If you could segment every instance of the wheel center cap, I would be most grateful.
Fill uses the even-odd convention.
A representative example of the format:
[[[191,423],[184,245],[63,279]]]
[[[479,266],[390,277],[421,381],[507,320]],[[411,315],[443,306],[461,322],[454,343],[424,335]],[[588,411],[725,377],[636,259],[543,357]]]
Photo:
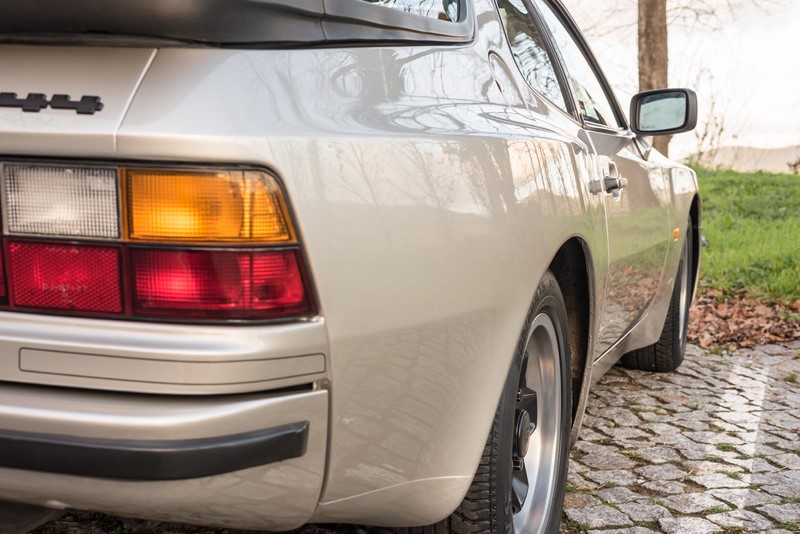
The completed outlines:
[[[529,412],[525,409],[517,410],[515,430],[516,451],[519,458],[524,458],[528,451],[530,439],[533,429]]]

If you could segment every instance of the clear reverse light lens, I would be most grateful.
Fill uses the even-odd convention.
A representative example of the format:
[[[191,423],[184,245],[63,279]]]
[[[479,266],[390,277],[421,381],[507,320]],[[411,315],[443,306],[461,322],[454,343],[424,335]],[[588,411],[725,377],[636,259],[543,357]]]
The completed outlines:
[[[25,165],[5,164],[3,168],[3,182],[7,220],[6,232],[12,234],[42,235],[116,239],[120,237],[117,183],[117,170],[112,168],[75,167],[40,165]]]

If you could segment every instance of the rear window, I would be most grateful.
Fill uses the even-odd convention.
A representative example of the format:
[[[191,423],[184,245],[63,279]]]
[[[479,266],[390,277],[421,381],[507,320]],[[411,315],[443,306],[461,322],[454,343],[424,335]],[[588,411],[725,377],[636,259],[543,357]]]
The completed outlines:
[[[383,6],[414,14],[436,19],[454,22],[458,21],[459,11],[459,0],[362,0],[369,3]]]

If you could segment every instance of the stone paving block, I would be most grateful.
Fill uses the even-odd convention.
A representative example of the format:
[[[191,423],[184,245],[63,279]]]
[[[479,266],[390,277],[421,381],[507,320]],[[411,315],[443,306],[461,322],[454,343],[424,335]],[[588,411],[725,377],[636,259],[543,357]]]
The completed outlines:
[[[796,503],[787,503],[785,504],[770,504],[757,508],[758,511],[766,515],[770,518],[780,523],[795,523],[800,522],[800,504]]]
[[[695,446],[686,448],[682,447],[676,450],[684,457],[689,460],[704,460],[711,454],[707,452],[705,446],[700,446],[696,444],[692,444]]]
[[[762,530],[773,527],[773,522],[754,512],[740,509],[728,512],[709,515],[706,519],[723,527],[731,529],[736,528],[743,528],[750,532]]]
[[[788,498],[797,498],[800,494],[800,486],[793,484],[778,484],[774,485],[760,486],[762,491],[772,495]]]
[[[582,465],[579,461],[574,459],[570,459],[568,465],[568,473],[580,474],[586,471],[588,469]]]
[[[644,480],[628,470],[596,470],[585,473],[587,478],[601,485],[629,486],[643,482]]]
[[[680,449],[694,450],[700,448],[702,451],[703,445],[693,441],[683,434],[681,433],[672,433],[670,434],[654,436],[649,440],[651,444],[656,445],[667,446]]]
[[[671,464],[662,464],[664,465],[646,466],[635,469],[635,472],[647,479],[652,481],[659,480],[678,480],[683,479],[688,476],[688,473]]]
[[[595,428],[603,424],[608,423],[608,421],[599,417],[587,414],[583,417],[583,425],[588,428]]]
[[[771,461],[787,469],[796,470],[800,470],[800,455],[793,453],[785,453],[787,454],[778,455],[770,458],[770,462]]]
[[[745,488],[749,486],[747,482],[727,476],[728,475],[717,473],[708,474],[688,477],[690,481],[709,489],[724,488]]]
[[[636,463],[625,456],[617,452],[613,452],[609,453],[591,454],[581,459],[582,463],[590,467],[601,470],[607,470],[630,469],[637,465]]]
[[[632,426],[636,426],[640,425],[642,421],[627,407],[623,408],[615,408],[609,409],[604,412],[603,416],[611,421],[616,425],[625,427]]]
[[[572,449],[574,450],[593,455],[611,454],[619,451],[616,447],[588,441],[579,440]],[[609,439],[605,435],[602,439]]]
[[[751,456],[761,456],[770,457],[773,455],[777,455],[783,452],[762,442],[757,442],[755,443],[749,442],[741,445],[734,445],[734,447],[739,453]]]
[[[585,493],[566,492],[563,505],[563,509],[580,508],[585,508],[597,506],[603,504],[600,500],[592,495]]]
[[[705,475],[719,473],[723,474],[728,473],[734,473],[741,477],[744,470],[742,467],[727,463],[707,460],[701,461],[696,461],[690,460],[683,462],[683,465],[690,470],[691,474],[695,476]],[[713,452],[710,456],[714,456]]]
[[[715,444],[728,443],[734,445],[740,445],[746,442],[745,441],[719,432],[688,432],[683,435],[689,439],[697,443],[710,444],[717,445]]]
[[[618,427],[614,428],[602,428],[601,431],[609,436],[616,441],[626,439],[649,437],[649,434],[637,428],[627,427]]]
[[[596,440],[606,439],[606,437],[596,432],[589,427],[583,426],[580,431],[580,439],[589,442],[598,441]]]
[[[755,473],[751,475],[751,480],[754,485],[765,485],[788,484],[792,484],[800,487],[800,472],[787,470],[763,473]]]
[[[761,458],[754,458],[751,465],[750,470],[753,473],[758,473],[773,472],[778,469],[765,460]]]
[[[616,509],[603,505],[586,508],[578,508],[565,510],[568,519],[575,522],[590,528],[604,528],[634,526],[630,518]]]
[[[598,488],[598,484],[588,480],[581,475],[577,473],[568,473],[567,478],[567,484],[574,487],[578,489],[585,489],[592,490]]]
[[[729,511],[731,507],[707,493],[685,493],[687,494],[674,495],[666,498],[661,501],[665,506],[679,514],[694,514],[703,513],[711,511]]]
[[[785,438],[778,436],[774,433],[768,433],[764,432],[763,437],[764,443],[774,449],[780,449],[777,454],[780,454],[784,452],[795,451],[798,446],[796,433],[790,433],[787,438]]]
[[[659,520],[659,525],[666,534],[708,534],[722,531],[722,528],[702,518],[696,517],[683,517],[679,518],[664,518]]]
[[[619,510],[624,513],[635,522],[640,522],[651,523],[663,518],[673,517],[669,510],[660,505],[639,503],[627,503],[618,505]]]
[[[714,429],[719,431],[737,433],[750,432],[742,426],[750,423],[739,423],[738,425],[719,420],[714,420],[710,425],[709,423],[709,428],[714,427]],[[758,422],[751,423],[756,425],[756,429],[758,426]],[[750,439],[743,439],[746,443]]]
[[[641,428],[650,432],[657,435],[671,435],[680,434],[684,431],[679,427],[673,424],[661,423],[653,422],[655,423],[646,423],[641,426]]]
[[[716,417],[728,423],[736,424],[737,423],[758,423],[761,419],[763,414],[759,412],[731,411],[722,411],[715,413],[715,417]]]
[[[736,466],[745,472],[756,473],[776,471],[778,468],[760,458],[740,458],[735,456],[733,457],[729,454],[720,454],[721,451],[714,453],[714,456],[718,456],[725,463],[720,465]]]
[[[757,489],[718,489],[710,490],[708,493],[738,508],[743,508],[771,504],[780,503],[781,499],[776,496]]]
[[[765,418],[769,424],[782,430],[790,432],[797,432],[800,428],[800,420],[786,413],[779,411],[775,411],[767,418]]]
[[[782,356],[786,353],[787,349],[781,345],[772,344],[766,345],[759,346],[756,350],[763,353],[770,355]]]
[[[681,430],[702,431],[707,431],[711,430],[709,423],[703,421],[693,420],[678,420],[676,419],[674,424],[678,426]]]
[[[618,529],[602,530],[589,530],[586,534],[658,534],[657,532],[651,529],[640,526],[635,527]]]
[[[602,500],[608,503],[613,504],[627,503],[633,501],[647,499],[647,496],[632,491],[627,487],[614,487],[612,488],[606,488],[596,491],[595,495]]]
[[[672,481],[655,481],[642,484],[642,487],[648,490],[666,495],[671,495],[684,494],[687,490],[687,486],[683,483]]]
[[[636,452],[643,461],[652,464],[661,464],[681,460],[681,456],[673,449],[664,447],[648,447],[637,450]]]

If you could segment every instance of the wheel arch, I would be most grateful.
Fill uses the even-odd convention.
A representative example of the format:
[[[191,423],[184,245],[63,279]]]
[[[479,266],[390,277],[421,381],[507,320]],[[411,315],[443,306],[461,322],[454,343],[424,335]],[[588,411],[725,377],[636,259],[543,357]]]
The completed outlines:
[[[589,356],[593,342],[592,327],[594,316],[595,293],[594,289],[592,259],[587,242],[578,236],[573,236],[560,247],[549,266],[549,270],[555,275],[563,295],[567,311],[568,324],[568,334],[570,338],[572,386],[572,424],[571,443],[576,441],[585,409],[591,378],[591,366],[592,360]]]

